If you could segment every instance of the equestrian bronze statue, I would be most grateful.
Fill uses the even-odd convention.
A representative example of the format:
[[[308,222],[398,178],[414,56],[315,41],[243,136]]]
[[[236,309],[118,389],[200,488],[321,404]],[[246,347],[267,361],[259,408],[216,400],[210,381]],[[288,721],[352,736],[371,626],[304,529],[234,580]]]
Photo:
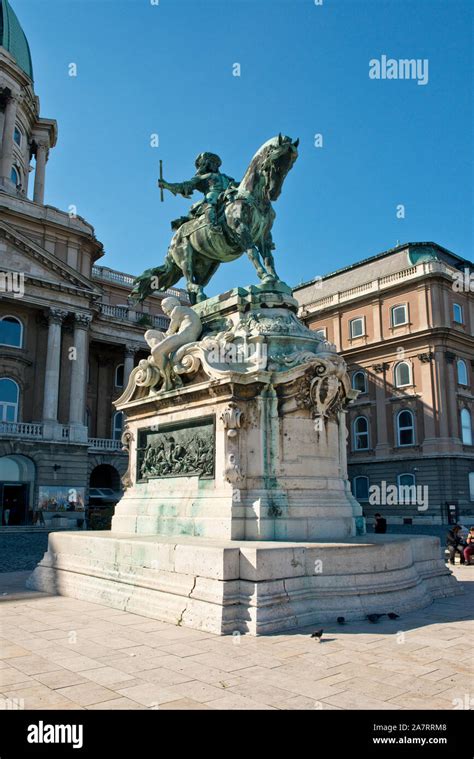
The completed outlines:
[[[246,253],[255,267],[259,278],[263,283],[280,282],[275,269],[273,253],[274,246],[271,233],[275,215],[272,204],[280,195],[284,180],[296,160],[299,141],[280,134],[266,142],[256,153],[240,183],[219,171],[221,160],[215,153],[201,153],[196,160],[196,175],[191,179],[181,183],[169,183],[160,178],[159,187],[188,198],[196,189],[204,194],[204,198],[192,207],[189,214],[172,222],[174,233],[163,265],[147,270],[135,280],[132,294],[139,302],[155,291],[164,291],[173,286],[184,276],[191,304],[207,299],[204,288],[221,263],[231,262]]]

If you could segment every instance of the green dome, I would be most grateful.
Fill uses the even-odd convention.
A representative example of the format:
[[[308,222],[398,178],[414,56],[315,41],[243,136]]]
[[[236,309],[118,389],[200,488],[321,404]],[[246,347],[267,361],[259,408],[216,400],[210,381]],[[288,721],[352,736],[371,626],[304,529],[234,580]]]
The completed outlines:
[[[0,0],[0,45],[4,47],[12,56],[15,60],[18,66],[33,80],[33,71],[30,51],[27,39],[15,13],[9,4],[8,0]]]

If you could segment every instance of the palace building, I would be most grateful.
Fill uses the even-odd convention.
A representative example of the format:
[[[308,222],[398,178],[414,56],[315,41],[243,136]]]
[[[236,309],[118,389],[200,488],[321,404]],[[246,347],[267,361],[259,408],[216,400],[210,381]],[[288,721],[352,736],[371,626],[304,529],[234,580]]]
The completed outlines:
[[[459,519],[471,524],[474,520],[474,295],[469,285],[474,264],[434,243],[407,243],[295,288],[294,294],[301,305],[300,315],[308,326],[336,346],[347,362],[353,385],[361,393],[348,410],[348,467],[354,495],[361,502],[366,516],[371,517],[378,511],[386,517],[389,524],[436,524]]]
[[[114,410],[113,401],[120,396],[134,365],[148,354],[143,334],[147,325],[165,329],[169,321],[160,308],[163,295],[153,296],[138,308],[129,299],[134,277],[101,265],[104,252],[91,224],[84,219],[45,204],[46,167],[58,135],[56,120],[40,116],[40,102],[35,89],[29,44],[8,0],[0,0],[0,453],[0,525],[24,525],[36,519],[36,511],[41,505],[46,525],[55,518],[54,526],[76,526],[75,513],[87,503],[115,502],[121,495],[120,475],[126,470],[126,456],[121,449],[122,415]],[[188,300],[182,290],[171,290],[184,301]]]

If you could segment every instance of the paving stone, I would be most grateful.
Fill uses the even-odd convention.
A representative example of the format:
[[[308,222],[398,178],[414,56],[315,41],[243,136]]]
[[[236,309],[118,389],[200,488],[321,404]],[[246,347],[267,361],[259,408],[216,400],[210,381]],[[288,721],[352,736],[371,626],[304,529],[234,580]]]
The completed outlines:
[[[78,685],[65,687],[54,691],[82,706],[86,706],[112,700],[116,694],[114,691],[92,682],[89,682]]]
[[[32,655],[27,656],[21,656],[7,659],[8,663],[13,667],[28,675],[32,675],[55,670],[58,667],[52,662],[38,656]]]
[[[85,708],[88,710],[143,710],[147,708],[147,707],[124,697],[119,697],[111,700],[89,705]]]
[[[0,603],[0,681],[3,698],[24,698],[26,707],[34,709],[232,709],[327,710],[350,709],[453,709],[458,698],[464,705],[472,680],[473,624],[469,619],[474,587],[474,572],[465,581],[466,594],[452,599],[439,599],[421,613],[407,614],[393,625],[387,622],[375,626],[361,621],[343,627],[327,625],[323,644],[309,638],[310,628],[290,634],[258,637],[221,637],[69,598],[31,593],[22,595],[19,582],[15,587],[16,597]],[[402,644],[398,634],[401,629],[405,633]]]
[[[211,710],[211,707],[203,703],[198,702],[191,699],[181,699],[175,701],[164,703],[159,706],[159,710]]]
[[[58,689],[64,687],[81,684],[87,682],[86,679],[77,673],[64,669],[58,669],[50,672],[35,674],[34,679],[51,689]]]
[[[137,702],[149,707],[154,706],[158,706],[162,703],[178,700],[179,696],[172,690],[173,685],[166,689],[153,683],[143,683],[143,684],[128,688],[124,687],[117,690],[117,693]]]

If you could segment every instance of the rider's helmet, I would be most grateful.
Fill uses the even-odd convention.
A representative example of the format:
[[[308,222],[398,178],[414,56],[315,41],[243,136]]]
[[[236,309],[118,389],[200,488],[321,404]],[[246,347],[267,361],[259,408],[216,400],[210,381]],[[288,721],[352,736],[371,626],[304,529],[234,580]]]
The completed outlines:
[[[196,169],[199,173],[205,173],[208,171],[217,171],[222,163],[221,158],[216,154],[209,152],[201,152],[197,157],[195,161],[195,165]]]

